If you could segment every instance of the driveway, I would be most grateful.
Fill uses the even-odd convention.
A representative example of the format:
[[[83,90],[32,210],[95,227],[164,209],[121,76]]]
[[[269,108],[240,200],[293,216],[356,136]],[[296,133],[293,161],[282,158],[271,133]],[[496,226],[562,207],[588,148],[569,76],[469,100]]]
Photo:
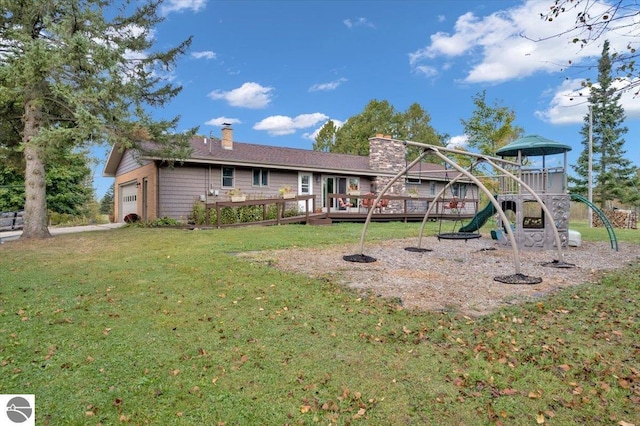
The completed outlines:
[[[92,231],[101,231],[119,228],[125,225],[125,223],[107,223],[109,224],[90,225],[67,227],[50,227],[49,230],[52,235],[64,234],[81,232]],[[17,230],[15,231],[4,231],[0,232],[0,244],[6,241],[10,241],[18,239],[22,235],[22,230]]]

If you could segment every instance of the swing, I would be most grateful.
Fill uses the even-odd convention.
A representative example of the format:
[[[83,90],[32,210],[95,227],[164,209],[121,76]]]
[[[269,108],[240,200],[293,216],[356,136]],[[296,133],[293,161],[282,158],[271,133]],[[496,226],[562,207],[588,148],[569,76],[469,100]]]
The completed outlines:
[[[465,242],[470,239],[476,239],[481,237],[478,229],[475,230],[478,232],[461,232],[460,230],[463,226],[462,220],[461,216],[465,206],[465,202],[467,191],[467,187],[465,183],[465,187],[457,186],[457,190],[456,192],[452,186],[451,190],[452,198],[449,203],[446,204],[442,207],[448,208],[457,215],[454,221],[452,232],[443,232],[442,230],[443,214],[440,215],[439,227],[437,236],[438,240],[444,239],[447,240],[464,240]],[[445,173],[445,178],[448,183],[449,181],[448,173]],[[459,199],[457,194],[462,194],[462,199]],[[472,185],[472,196],[474,190]],[[456,232],[456,225],[459,225]],[[456,183],[455,185],[460,185]]]

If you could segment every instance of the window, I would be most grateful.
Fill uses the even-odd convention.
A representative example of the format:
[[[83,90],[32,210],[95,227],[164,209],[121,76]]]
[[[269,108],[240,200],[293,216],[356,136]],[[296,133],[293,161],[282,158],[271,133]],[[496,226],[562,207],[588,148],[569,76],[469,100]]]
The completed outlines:
[[[234,181],[235,169],[231,167],[223,167],[222,170],[222,187],[225,188],[233,188],[234,186]]]
[[[253,169],[253,181],[252,185],[254,186],[261,187],[267,187],[268,185],[268,170],[266,169]]]
[[[300,187],[301,191],[299,191],[303,194],[309,194],[310,192],[310,186],[311,176],[309,175],[302,175],[300,181]]]
[[[411,177],[407,177],[406,179],[406,183],[409,184],[420,184],[422,183],[422,179],[421,178]]]
[[[459,198],[465,198],[467,193],[467,185],[465,184],[461,184],[457,183],[452,186],[451,191],[452,191],[452,195]]]
[[[432,181],[430,183],[430,195],[435,195],[436,193],[436,182]]]

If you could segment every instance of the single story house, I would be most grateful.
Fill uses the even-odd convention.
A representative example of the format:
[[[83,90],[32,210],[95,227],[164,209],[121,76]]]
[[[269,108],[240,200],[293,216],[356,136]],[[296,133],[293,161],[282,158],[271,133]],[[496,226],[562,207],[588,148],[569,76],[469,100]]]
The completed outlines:
[[[314,195],[316,208],[325,211],[338,208],[335,198],[329,198],[327,194],[341,194],[357,191],[363,193],[379,191],[399,172],[406,167],[404,143],[389,136],[380,135],[370,138],[370,156],[360,156],[238,142],[233,140],[233,129],[229,126],[223,126],[221,138],[194,137],[191,141],[192,155],[182,162],[170,165],[162,159],[142,155],[135,149],[120,150],[116,145],[112,148],[104,168],[104,177],[114,177],[114,220],[121,223],[129,213],[136,213],[143,221],[166,217],[187,222],[196,202],[212,203],[229,200],[228,192],[237,187],[251,199],[278,197],[280,188],[289,186],[300,195]],[[421,163],[391,187],[389,194],[404,195],[410,189],[422,196],[434,196],[451,178],[441,164]],[[466,191],[465,185],[473,185],[465,181],[454,188],[455,192]],[[306,207],[302,201],[301,210]]]

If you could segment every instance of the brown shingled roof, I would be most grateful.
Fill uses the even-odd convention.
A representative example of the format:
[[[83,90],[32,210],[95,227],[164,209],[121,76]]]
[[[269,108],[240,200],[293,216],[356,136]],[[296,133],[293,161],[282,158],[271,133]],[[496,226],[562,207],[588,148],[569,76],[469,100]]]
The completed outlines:
[[[374,174],[369,167],[369,157],[363,156],[323,152],[301,149],[236,142],[233,142],[233,149],[222,149],[220,138],[205,139],[201,137],[191,139],[191,145],[193,149],[192,157],[187,162],[206,163],[237,164],[275,168],[321,170],[334,170],[344,172],[352,171],[361,174]]]
[[[315,151],[311,150],[239,142],[233,141],[233,149],[224,149],[219,138],[206,138],[202,136],[191,138],[192,155],[184,163],[211,164],[223,164],[237,166],[258,167],[294,170],[303,170],[321,172],[334,172],[344,174],[354,174],[366,176],[375,176],[380,175],[380,171],[374,171],[370,168],[368,156],[363,156]],[[444,175],[444,166],[437,164],[423,162],[421,166],[416,164],[409,173],[412,177],[421,177],[425,179],[445,180],[453,177]],[[117,165],[123,155],[114,147],[109,155],[104,174],[108,176],[114,176]]]

